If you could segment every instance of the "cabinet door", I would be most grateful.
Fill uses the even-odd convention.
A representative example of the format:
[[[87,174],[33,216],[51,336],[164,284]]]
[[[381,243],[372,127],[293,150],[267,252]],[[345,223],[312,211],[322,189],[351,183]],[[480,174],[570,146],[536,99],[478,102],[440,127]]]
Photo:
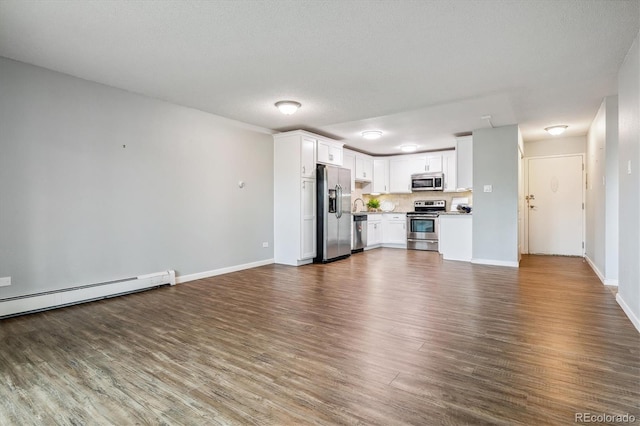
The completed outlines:
[[[318,140],[317,143],[317,162],[330,164],[329,156],[330,146],[328,143],[322,140]]]
[[[343,164],[343,148],[338,146],[332,145],[331,144],[329,151],[329,159],[331,163],[338,166],[342,166]]]
[[[374,159],[373,162],[373,188],[372,192],[379,193],[389,193],[389,160],[385,159]]]
[[[381,239],[382,233],[382,225],[381,221],[367,221],[367,247],[378,245],[380,245],[382,241]]]
[[[442,160],[444,179],[444,191],[453,191],[457,190],[456,155],[455,151],[445,151],[442,156]]]
[[[361,155],[356,155],[356,180],[363,181],[371,182],[373,177],[373,163],[372,159],[367,156]]]
[[[443,170],[443,166],[442,155],[434,155],[432,156],[427,156],[426,159],[426,172],[434,172],[432,173],[438,172],[442,172]]]
[[[315,178],[315,166],[316,162],[315,158],[316,154],[316,140],[312,138],[303,137],[301,143],[301,177]]]
[[[300,256],[299,260],[314,258],[316,255],[316,181],[313,179],[301,179],[301,239]]]
[[[343,167],[350,169],[351,173],[351,192],[353,193],[355,190],[355,162],[356,158],[355,153],[350,152],[345,150],[343,153]]]
[[[343,149],[341,145],[334,144],[329,141],[318,139],[317,142],[317,161],[321,163],[329,164],[334,165],[341,166],[343,162],[342,157],[342,151]]]
[[[414,155],[410,157],[411,159],[411,173],[429,173],[442,172],[442,155]]]
[[[427,171],[426,162],[426,156],[422,155],[413,155],[409,157],[409,174],[420,173],[424,173]]]
[[[411,193],[411,182],[410,177],[412,173],[411,167],[412,163],[412,159],[408,157],[402,157],[398,158],[392,159],[389,162],[389,188],[391,193]]]
[[[382,232],[383,244],[395,244],[406,245],[406,215],[402,214],[383,214],[383,223]]]
[[[389,221],[384,229],[383,228],[384,243],[391,244],[406,244],[406,221]]]

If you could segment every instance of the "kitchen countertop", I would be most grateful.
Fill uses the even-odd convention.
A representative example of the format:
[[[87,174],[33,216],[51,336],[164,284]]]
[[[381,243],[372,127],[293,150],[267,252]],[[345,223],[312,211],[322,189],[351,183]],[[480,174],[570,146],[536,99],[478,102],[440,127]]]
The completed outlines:
[[[360,212],[352,212],[352,215],[370,215],[389,214],[406,214],[407,212],[398,211],[394,211],[384,212],[383,211],[377,212],[368,212],[362,211]]]
[[[362,211],[358,212],[352,212],[352,215],[370,215],[391,214],[404,214],[408,213],[403,211],[377,212],[369,212]],[[472,216],[472,213],[463,213],[455,211],[448,211],[444,212],[440,212],[439,215],[456,216]]]

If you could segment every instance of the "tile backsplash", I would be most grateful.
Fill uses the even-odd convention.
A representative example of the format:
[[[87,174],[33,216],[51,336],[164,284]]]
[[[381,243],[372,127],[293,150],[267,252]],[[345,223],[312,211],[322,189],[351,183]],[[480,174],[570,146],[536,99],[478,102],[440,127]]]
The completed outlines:
[[[365,204],[372,198],[377,198],[380,202],[387,201],[394,203],[396,207],[393,211],[401,212],[414,211],[413,202],[416,200],[446,200],[446,210],[451,210],[451,202],[453,198],[465,197],[469,198],[469,204],[472,205],[472,191],[462,192],[452,192],[428,191],[416,193],[404,194],[383,194],[375,196],[362,193],[362,184],[356,181],[355,190],[352,194],[352,204],[357,198],[361,198]],[[366,206],[361,208],[362,203],[358,202],[358,210],[366,210]]]

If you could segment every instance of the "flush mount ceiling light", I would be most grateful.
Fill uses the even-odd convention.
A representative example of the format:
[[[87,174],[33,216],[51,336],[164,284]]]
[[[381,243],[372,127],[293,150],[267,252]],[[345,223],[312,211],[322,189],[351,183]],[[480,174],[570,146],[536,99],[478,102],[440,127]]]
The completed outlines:
[[[566,130],[568,126],[566,125],[556,125],[558,126],[553,126],[545,128],[545,132],[546,131],[550,134],[556,136],[561,134]]]
[[[279,101],[274,104],[278,108],[280,112],[286,115],[291,115],[295,113],[301,106],[299,102],[287,100],[282,100],[284,101]]]
[[[382,131],[372,130],[370,131],[364,131],[361,133],[362,137],[368,140],[374,140],[379,139],[382,135]]]
[[[413,144],[405,144],[400,146],[401,151],[406,152],[415,152],[417,149],[417,145]]]

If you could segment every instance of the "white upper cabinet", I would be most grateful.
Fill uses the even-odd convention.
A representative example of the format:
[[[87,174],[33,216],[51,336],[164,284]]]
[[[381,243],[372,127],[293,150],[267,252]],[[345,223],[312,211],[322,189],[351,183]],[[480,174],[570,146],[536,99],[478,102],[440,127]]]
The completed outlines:
[[[473,151],[472,136],[456,137],[457,175],[457,188],[460,189],[471,190],[473,187]]]
[[[410,177],[413,172],[412,167],[412,156],[399,156],[393,157],[389,160],[389,177],[390,193],[411,193],[411,182]]]
[[[444,179],[444,191],[448,192],[452,192],[457,190],[457,160],[456,151],[451,150],[449,151],[444,151],[442,154],[442,160]]]
[[[343,167],[350,169],[351,173],[351,184],[352,192],[354,192],[356,187],[355,186],[355,169],[356,153],[347,149],[343,149]]]
[[[301,147],[301,163],[300,176],[304,178],[315,178],[316,154],[316,139],[310,138],[311,137],[302,136]]]
[[[443,168],[442,155],[438,154],[434,155],[431,154],[427,155],[422,155],[412,155],[411,167],[412,173],[431,173],[442,172]]]
[[[338,142],[326,139],[317,138],[317,162],[331,165],[342,166],[343,162],[343,144]]]
[[[356,166],[355,164],[356,174],[355,179],[356,181],[371,182],[373,178],[373,160],[370,156],[363,154],[358,153],[356,156]]]
[[[372,193],[390,193],[389,172],[389,159],[373,159],[373,176]]]

